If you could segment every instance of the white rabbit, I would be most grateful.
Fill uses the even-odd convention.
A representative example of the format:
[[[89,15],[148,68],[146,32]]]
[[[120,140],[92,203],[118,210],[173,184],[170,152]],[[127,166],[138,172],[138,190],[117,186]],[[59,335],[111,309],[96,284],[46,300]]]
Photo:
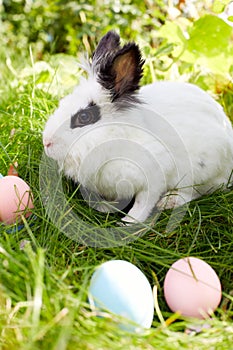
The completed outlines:
[[[119,36],[111,30],[101,40],[88,67],[88,78],[82,80],[72,93],[61,100],[59,106],[47,121],[43,134],[43,142],[46,154],[58,162],[60,169],[68,177],[107,201],[122,201],[134,198],[134,203],[128,214],[122,220],[126,222],[142,222],[148,218],[154,208],[176,207],[229,183],[233,166],[233,130],[230,122],[224,113],[222,107],[205,92],[192,84],[177,82],[158,82],[139,88],[139,84],[142,73],[143,61],[138,46],[134,43],[129,43],[121,47]]]

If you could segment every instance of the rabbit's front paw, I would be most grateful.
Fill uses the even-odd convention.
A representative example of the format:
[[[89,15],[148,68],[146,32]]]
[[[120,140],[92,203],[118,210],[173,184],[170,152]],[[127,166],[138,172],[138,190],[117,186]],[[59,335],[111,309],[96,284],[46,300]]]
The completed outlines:
[[[129,226],[138,222],[138,221],[134,219],[134,218],[127,215],[121,219],[121,226]]]
[[[133,206],[125,217],[123,217],[122,221],[126,223],[127,225],[139,223],[144,222],[149,216],[152,210],[155,205],[155,200],[157,196],[152,195],[152,196],[145,191],[142,191],[137,194],[135,198],[135,201]]]

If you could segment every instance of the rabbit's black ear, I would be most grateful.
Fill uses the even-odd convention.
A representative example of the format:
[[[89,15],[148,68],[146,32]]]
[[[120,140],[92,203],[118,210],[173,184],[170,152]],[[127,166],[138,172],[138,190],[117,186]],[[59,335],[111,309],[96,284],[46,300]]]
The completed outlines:
[[[99,83],[111,92],[113,101],[119,98],[130,99],[131,96],[132,98],[134,93],[139,87],[139,83],[143,73],[143,67],[144,61],[142,58],[141,53],[138,46],[134,43],[127,43],[122,49],[118,50],[114,56],[109,58],[105,64],[101,65],[99,73]]]
[[[101,58],[104,59],[105,55],[114,53],[118,50],[120,49],[120,39],[119,35],[115,32],[113,31],[109,31],[100,41],[94,53],[93,54],[93,62],[94,64],[98,62]]]

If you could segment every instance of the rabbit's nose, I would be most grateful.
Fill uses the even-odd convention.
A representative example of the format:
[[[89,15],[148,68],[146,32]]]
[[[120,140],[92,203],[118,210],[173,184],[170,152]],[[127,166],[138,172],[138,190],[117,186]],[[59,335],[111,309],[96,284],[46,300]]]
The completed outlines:
[[[52,144],[52,142],[48,140],[44,140],[43,143],[43,144],[45,148],[49,148]]]

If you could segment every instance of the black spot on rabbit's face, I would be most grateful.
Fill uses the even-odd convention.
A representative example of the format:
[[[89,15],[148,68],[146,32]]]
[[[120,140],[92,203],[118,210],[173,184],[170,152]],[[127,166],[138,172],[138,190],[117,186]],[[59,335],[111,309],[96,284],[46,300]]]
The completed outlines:
[[[70,128],[72,129],[84,127],[84,126],[96,123],[97,121],[101,119],[100,109],[95,103],[91,102],[85,109],[82,109],[80,110],[71,117]]]

